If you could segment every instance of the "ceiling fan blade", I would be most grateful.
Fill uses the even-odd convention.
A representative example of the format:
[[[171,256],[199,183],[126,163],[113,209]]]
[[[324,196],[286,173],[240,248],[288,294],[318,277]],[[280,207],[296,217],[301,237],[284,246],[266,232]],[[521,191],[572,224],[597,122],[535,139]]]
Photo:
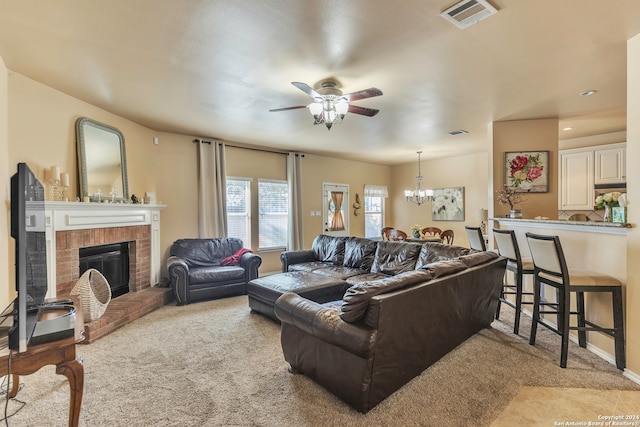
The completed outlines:
[[[298,82],[292,82],[292,86],[293,85],[309,95],[314,98],[322,98],[322,96],[312,88],[308,85],[306,83]]]
[[[287,107],[283,108],[271,109],[268,111],[273,112],[284,111],[289,110],[307,108],[307,106],[306,105],[302,105],[300,106]]]
[[[356,92],[350,93],[343,95],[349,101],[356,101],[362,99],[383,95],[383,92],[377,88],[374,87]]]
[[[379,111],[378,109],[374,109],[353,105],[349,105],[348,112],[367,116],[372,117],[376,115]]]

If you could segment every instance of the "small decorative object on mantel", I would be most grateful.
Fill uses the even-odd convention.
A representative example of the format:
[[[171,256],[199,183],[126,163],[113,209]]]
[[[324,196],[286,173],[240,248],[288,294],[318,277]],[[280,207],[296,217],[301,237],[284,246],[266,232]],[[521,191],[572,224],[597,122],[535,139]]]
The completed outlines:
[[[132,203],[135,204],[139,204],[139,200],[135,194],[132,194],[131,199]]]
[[[522,193],[518,191],[516,187],[510,187],[506,186],[501,190],[497,191],[497,200],[499,204],[504,205],[510,205],[510,218],[522,218],[522,211],[518,209],[515,209],[516,204],[517,204],[525,200],[525,199]]]
[[[598,195],[595,200],[596,205],[595,208],[600,209],[604,208],[605,210],[603,220],[605,222],[612,222],[613,218],[611,209],[619,207],[626,208],[627,202],[626,197],[626,193],[616,192],[609,192],[602,194]],[[621,221],[620,213],[618,213],[618,220],[614,222],[626,222],[626,211],[627,210],[623,209],[624,213],[624,220]]]
[[[411,227],[412,232],[412,236],[417,239],[418,238],[420,238],[420,233],[422,229],[422,226],[418,224],[416,224]]]

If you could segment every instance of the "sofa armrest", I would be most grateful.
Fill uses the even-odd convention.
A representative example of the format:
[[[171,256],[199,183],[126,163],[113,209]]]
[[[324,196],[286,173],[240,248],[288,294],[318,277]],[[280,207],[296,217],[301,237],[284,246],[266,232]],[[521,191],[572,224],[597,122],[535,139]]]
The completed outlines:
[[[282,265],[282,272],[288,272],[289,265],[300,264],[298,263],[318,261],[317,260],[316,254],[311,250],[302,250],[298,251],[283,251],[280,256]]]
[[[245,270],[245,277],[247,283],[252,280],[258,278],[258,269],[262,262],[262,260],[260,256],[254,253],[244,253],[241,257],[239,261],[240,266]]]
[[[170,281],[170,285],[173,289],[178,304],[183,304],[188,303],[189,271],[189,267],[187,263],[184,259],[174,256],[170,256],[167,261],[167,265]]]
[[[294,293],[289,293],[284,294],[277,299],[275,305],[275,314],[284,325],[288,324],[330,344],[337,346],[360,357],[368,359],[372,356],[376,335],[376,330],[360,324],[347,323],[340,318],[337,310],[325,307],[317,303],[302,297]]]

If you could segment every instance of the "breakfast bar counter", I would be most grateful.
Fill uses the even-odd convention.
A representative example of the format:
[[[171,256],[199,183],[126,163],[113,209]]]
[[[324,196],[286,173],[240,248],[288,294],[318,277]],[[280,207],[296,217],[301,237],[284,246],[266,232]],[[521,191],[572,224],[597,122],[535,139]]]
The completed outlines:
[[[598,272],[612,276],[620,280],[623,284],[623,295],[625,291],[627,264],[627,251],[626,234],[631,225],[615,223],[574,221],[543,219],[490,218],[494,228],[511,229],[515,231],[520,251],[523,257],[531,257],[525,233],[529,232],[537,234],[559,236],[568,267]],[[587,305],[587,315],[599,319],[612,319],[611,300],[602,295],[596,295],[595,298],[588,298]],[[593,351],[612,361],[614,352],[613,345],[613,340],[600,334],[590,333],[588,340],[590,345],[598,348]],[[526,277],[525,288],[532,286],[530,277]]]

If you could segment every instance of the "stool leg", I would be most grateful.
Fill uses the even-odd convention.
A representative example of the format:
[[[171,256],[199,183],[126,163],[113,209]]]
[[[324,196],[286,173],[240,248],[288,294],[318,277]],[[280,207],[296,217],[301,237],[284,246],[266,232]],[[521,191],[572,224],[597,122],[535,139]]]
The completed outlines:
[[[502,299],[504,299],[504,280],[506,280],[506,277],[503,278],[503,283],[501,288],[501,292],[499,297],[495,315],[495,319],[498,320],[499,320],[501,305]],[[505,274],[506,276],[506,271]]]
[[[576,303],[577,307],[577,315],[578,327],[583,328],[585,327],[585,311],[584,296],[584,292],[576,292],[577,299]],[[584,329],[580,330],[579,328],[578,333],[579,346],[586,349],[586,332]]]
[[[536,334],[537,330],[537,325],[539,320],[540,314],[540,282],[538,277],[534,275],[534,293],[533,316],[531,326],[529,345],[535,345]]]
[[[561,351],[560,368],[566,368],[568,355],[569,335],[569,323],[570,311],[569,302],[565,296],[565,292],[558,292],[558,318],[561,319],[561,330],[562,344]]]
[[[516,308],[514,318],[514,334],[518,335],[519,329],[520,319],[522,308],[523,276],[521,271],[515,272],[516,288]]]
[[[612,292],[614,325],[615,332],[614,335],[615,351],[616,367],[622,371],[626,366],[625,343],[622,294],[622,290],[620,286],[615,286]]]

